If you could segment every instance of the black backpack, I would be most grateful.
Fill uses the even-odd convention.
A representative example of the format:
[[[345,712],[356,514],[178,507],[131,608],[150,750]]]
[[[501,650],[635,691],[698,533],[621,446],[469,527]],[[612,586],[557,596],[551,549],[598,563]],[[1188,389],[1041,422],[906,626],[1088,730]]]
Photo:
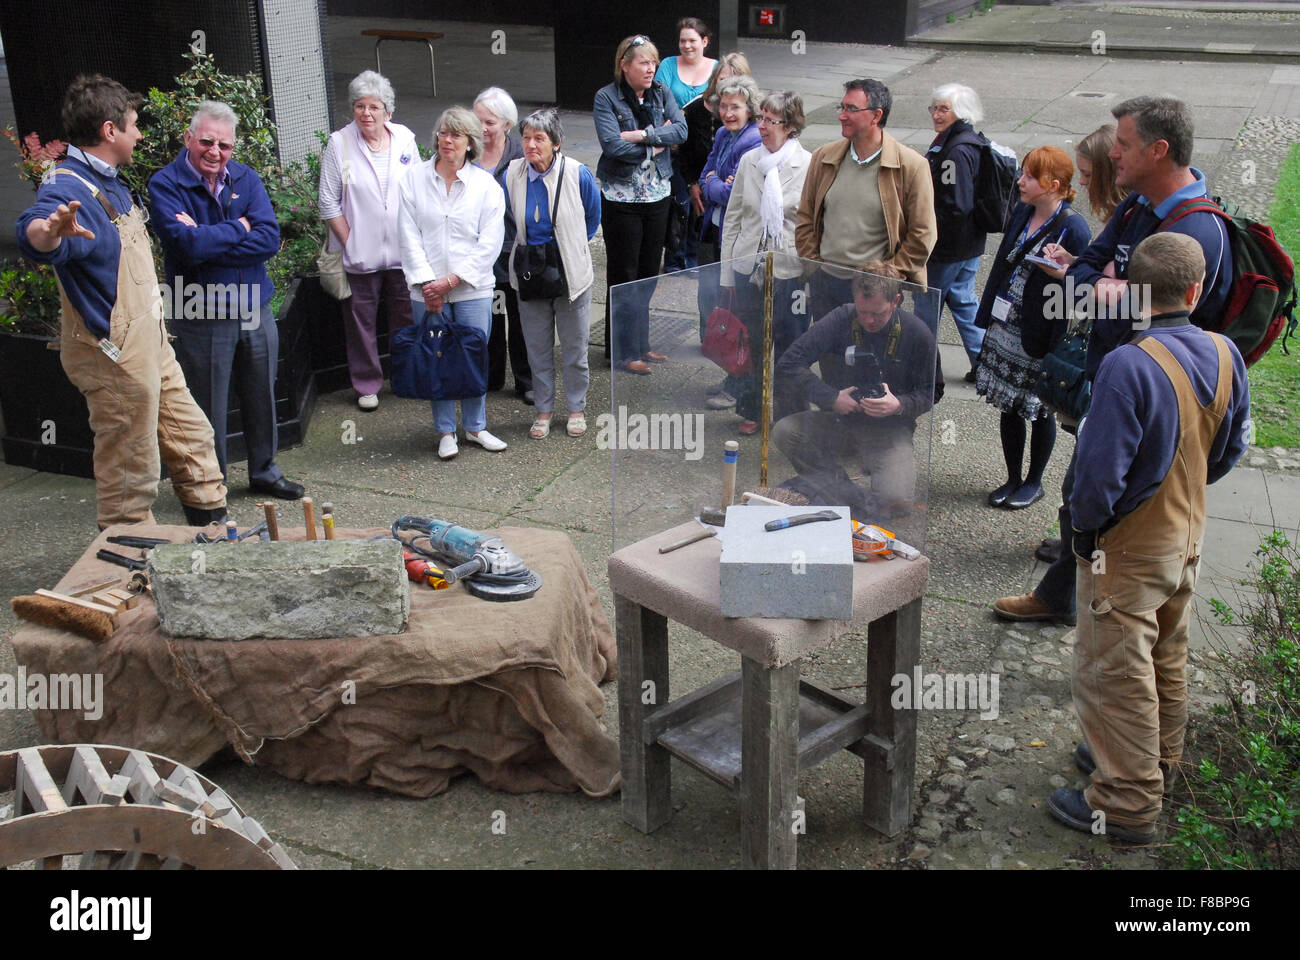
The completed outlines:
[[[988,233],[1002,233],[1008,216],[1018,197],[1016,185],[1019,167],[1014,151],[988,139],[984,134],[971,130],[953,143],[969,143],[977,146],[981,152],[975,187],[975,206],[971,217],[979,230]]]

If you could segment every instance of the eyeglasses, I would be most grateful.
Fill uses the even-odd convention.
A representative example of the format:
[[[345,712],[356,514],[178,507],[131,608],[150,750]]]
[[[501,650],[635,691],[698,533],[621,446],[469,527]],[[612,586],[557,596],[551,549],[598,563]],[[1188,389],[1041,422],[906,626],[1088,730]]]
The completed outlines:
[[[437,130],[437,136],[442,139],[448,139],[453,140],[467,138],[466,134],[461,132],[448,130]]]
[[[231,142],[219,141],[209,137],[198,138],[199,145],[205,150],[211,149],[215,144],[223,154],[232,151],[235,145]]]
[[[770,118],[766,116],[760,116],[757,122],[761,126],[781,126],[786,125],[786,121],[783,120]]]
[[[847,113],[851,115],[866,111],[880,108],[862,107],[840,103],[837,110],[841,113]]]
[[[945,104],[933,104],[928,107],[929,113],[941,115],[946,114],[951,112],[951,107]]]

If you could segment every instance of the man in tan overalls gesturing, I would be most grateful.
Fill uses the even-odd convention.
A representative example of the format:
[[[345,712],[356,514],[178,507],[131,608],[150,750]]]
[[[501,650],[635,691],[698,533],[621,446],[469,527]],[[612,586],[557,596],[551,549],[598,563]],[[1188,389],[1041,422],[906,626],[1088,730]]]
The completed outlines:
[[[226,490],[214,450],[212,427],[190,393],[167,337],[161,299],[147,232],[145,211],[117,176],[117,168],[128,162],[141,135],[135,123],[142,99],[106,76],[79,76],[67,90],[62,110],[63,129],[70,143],[67,158],[46,177],[35,204],[17,219],[19,248],[27,259],[55,266],[62,299],[61,363],[71,382],[85,395],[94,437],[94,470],[97,487],[97,520],[101,529],[116,523],[153,522],[151,507],[157,495],[161,458],[191,525],[225,520]]]
[[[1084,739],[1075,752],[1076,764],[1091,776],[1087,790],[1058,789],[1048,797],[1049,812],[1069,827],[1138,842],[1154,839],[1164,793],[1181,758],[1187,718],[1186,671],[1189,620],[1206,525],[1205,487],[1228,474],[1249,443],[1249,388],[1243,357],[1228,339],[1193,326],[1188,317],[1200,299],[1206,266],[1201,245],[1191,236],[1163,231],[1143,240],[1130,257],[1128,285],[1140,292],[1141,316],[1136,325],[1137,338],[1106,355],[1094,380],[1091,409],[1079,426],[1075,481],[1069,503],[1077,568],[1078,625],[1072,681],[1074,701]]]

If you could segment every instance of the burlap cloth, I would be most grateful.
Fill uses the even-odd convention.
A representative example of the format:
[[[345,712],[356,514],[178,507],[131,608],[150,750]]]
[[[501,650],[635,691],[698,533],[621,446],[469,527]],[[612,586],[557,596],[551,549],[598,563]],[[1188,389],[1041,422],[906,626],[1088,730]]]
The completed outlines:
[[[524,602],[494,603],[473,598],[460,586],[438,591],[412,583],[409,631],[397,636],[308,640],[197,641],[164,638],[151,600],[120,614],[115,635],[102,646],[56,629],[25,624],[12,639],[17,661],[31,672],[104,674],[103,717],[92,722],[76,711],[34,710],[43,739],[59,743],[95,742],[142,748],[197,767],[229,743],[244,759],[307,782],[365,784],[420,798],[438,794],[459,774],[470,770],[487,785],[511,792],[582,790],[592,796],[606,796],[619,788],[619,747],[600,722],[605,702],[598,685],[616,676],[616,648],[608,619],[571,543],[563,533],[527,528],[501,528],[506,545],[544,578],[540,592]],[[113,527],[101,534],[55,589],[73,589],[128,572],[94,557],[103,546],[134,558],[140,551],[105,543],[117,533],[189,542],[198,528],[136,525]],[[386,530],[339,530],[339,539],[368,538]],[[281,539],[302,539],[304,533],[284,523]]]

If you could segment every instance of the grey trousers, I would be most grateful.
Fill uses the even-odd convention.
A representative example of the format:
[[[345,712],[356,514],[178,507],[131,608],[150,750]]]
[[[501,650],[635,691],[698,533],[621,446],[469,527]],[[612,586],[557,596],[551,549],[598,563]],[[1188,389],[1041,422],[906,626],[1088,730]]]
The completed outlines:
[[[568,413],[583,413],[590,380],[588,362],[590,287],[571,303],[565,296],[549,300],[519,300],[519,313],[533,379],[534,400],[537,413],[553,413],[556,388],[555,381],[554,344],[558,333],[563,377]]]
[[[872,420],[858,413],[842,417],[828,411],[806,411],[783,417],[773,428],[772,441],[787,458],[798,473],[814,473],[856,463],[872,478],[871,492],[887,504],[910,502],[915,494],[915,457],[912,432],[898,417]]]
[[[247,450],[249,480],[272,484],[284,476],[275,461],[278,442],[274,391],[278,358],[278,328],[269,303],[264,303],[257,323],[242,323],[238,316],[224,319],[172,319],[172,326],[177,338],[175,352],[193,396],[213,426],[215,451],[224,477],[228,475],[226,444],[227,417],[232,397],[238,402]]]

